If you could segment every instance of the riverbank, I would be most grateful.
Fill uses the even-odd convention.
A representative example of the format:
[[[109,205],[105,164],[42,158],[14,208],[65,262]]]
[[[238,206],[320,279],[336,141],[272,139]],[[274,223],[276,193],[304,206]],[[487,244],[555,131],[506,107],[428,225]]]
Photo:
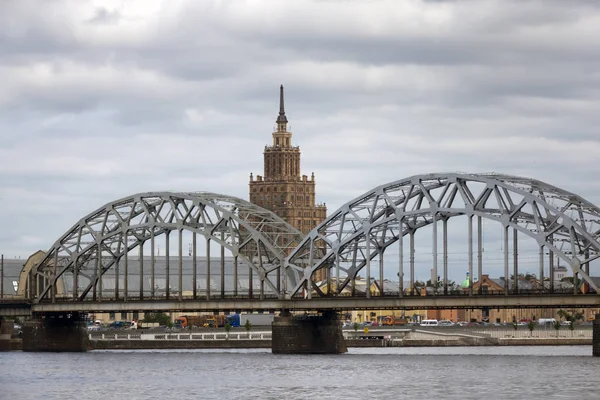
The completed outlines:
[[[484,340],[418,339],[403,339],[399,340],[381,339],[350,339],[346,341],[348,347],[364,348],[373,347],[425,347],[474,346],[558,346],[591,345],[593,340],[586,338],[531,338],[527,339],[519,338],[501,339],[496,342]],[[91,349],[105,350],[110,349],[229,349],[254,348],[271,348],[271,340],[197,340],[179,341],[175,340],[165,341],[139,341],[117,340],[106,340],[102,341],[90,341]]]
[[[347,339],[347,346],[352,348],[391,347],[448,347],[483,346],[563,346],[592,345],[592,339],[588,338],[509,338],[500,339],[496,342],[481,340],[431,339],[401,339],[397,340],[383,339]],[[271,339],[262,340],[179,340],[150,341],[132,340],[90,340],[90,350],[148,350],[171,349],[248,349],[271,348]],[[10,349],[11,351],[22,350],[22,341],[18,339],[12,339]]]
[[[572,332],[553,332],[548,330],[533,332],[506,330],[469,331],[465,330],[401,329],[375,329],[367,333],[356,331],[344,331],[344,336],[348,347],[365,348],[374,347],[443,347],[488,346],[561,346],[592,345],[591,330],[579,330]],[[178,349],[256,349],[271,348],[271,330],[247,332],[240,331],[227,334],[221,330],[207,331],[178,332],[120,331],[89,332],[89,350],[125,349],[129,350]],[[22,344],[20,339],[11,339],[10,350],[22,350]]]

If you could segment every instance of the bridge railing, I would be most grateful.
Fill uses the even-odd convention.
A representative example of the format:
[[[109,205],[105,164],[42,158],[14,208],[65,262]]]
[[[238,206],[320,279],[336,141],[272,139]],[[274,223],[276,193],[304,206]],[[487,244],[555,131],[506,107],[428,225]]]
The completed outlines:
[[[509,289],[506,295],[511,296],[517,295],[522,296],[552,296],[573,295],[573,289],[557,289],[553,290],[543,289],[519,289],[517,290]],[[436,293],[431,292],[423,294],[417,289],[413,294],[409,291],[403,293],[402,297],[414,298],[417,297],[430,297],[434,296],[445,297],[467,297],[471,295],[468,290],[448,290],[445,295],[442,288]],[[280,297],[275,294],[255,295],[251,296],[245,295],[226,295],[214,294],[208,300],[242,300],[251,299],[275,300]],[[153,301],[163,301],[168,299],[163,295],[159,296],[149,296],[127,296],[126,301],[130,302]],[[471,296],[483,297],[490,297],[505,296],[506,294],[504,290],[489,291],[481,292],[474,290]],[[324,298],[333,297],[344,297],[367,298],[366,292],[356,292],[353,294],[331,294],[323,296]],[[206,295],[197,295],[194,299],[194,296],[189,295],[181,297],[181,301],[202,301],[207,300]],[[108,297],[104,296],[95,301],[108,302],[120,302],[125,301],[125,297]],[[57,295],[56,302],[74,302],[71,296]],[[383,297],[400,297],[399,292],[385,291]],[[585,294],[579,292],[577,295],[584,296],[595,296],[598,294],[589,292]],[[171,295],[168,300],[179,300],[180,297],[176,295]],[[294,296],[293,300],[302,300],[303,296]],[[372,293],[370,297],[380,297],[379,293]],[[51,303],[50,299],[44,299],[42,303]],[[83,300],[92,302],[92,298]],[[16,302],[14,299],[6,303]],[[314,299],[317,294],[313,294]]]
[[[552,296],[573,295],[573,289],[547,290],[549,289],[517,289],[519,290],[508,289],[508,295],[531,296]],[[445,295],[443,289],[439,289],[437,293],[431,292],[424,294],[417,290],[413,292],[407,291],[403,293],[402,297],[429,297],[436,296],[459,297],[467,297],[471,296],[468,290],[448,290]],[[506,295],[505,290],[487,291],[482,291],[481,293],[474,289],[472,296],[483,297],[487,297],[502,296]],[[355,297],[366,298],[367,294],[364,292],[357,292],[353,294],[343,294],[338,296],[334,294],[329,295],[324,297]],[[384,297],[399,297],[399,291],[384,291]],[[596,295],[596,293],[587,293],[585,294],[578,292],[577,295]],[[371,297],[379,297],[381,294],[377,293],[371,293]]]
[[[592,339],[592,329],[576,328],[572,331],[568,329],[562,329],[558,331],[551,329],[538,328],[531,331],[527,329],[499,329],[477,330],[473,330],[474,333],[480,333],[485,334],[491,337],[500,339],[505,338],[588,338]]]
[[[217,332],[203,333],[141,333],[105,333],[97,332],[89,333],[89,340],[111,340],[109,341],[120,340],[147,341],[156,341],[175,340],[179,341],[200,340],[271,340],[272,336],[271,331],[256,331],[258,332],[230,333]]]
[[[109,302],[121,302],[126,301],[130,302],[149,301],[163,301],[168,300],[173,301],[177,301],[180,297],[176,295],[171,295],[167,300],[167,296],[152,296],[150,295],[141,297],[139,296],[127,296],[126,298],[122,296],[117,297],[111,296],[112,297],[103,296],[95,301]],[[279,298],[279,296],[274,294],[266,294],[262,296],[258,295],[249,296],[245,295],[228,295],[222,296],[218,294],[211,295],[209,300],[242,300],[249,299],[256,300],[260,299],[269,300],[275,300]],[[197,295],[195,299],[192,295],[188,296],[182,296],[180,300],[187,301],[193,301],[191,300],[200,301],[207,300],[206,295]],[[72,302],[74,301],[72,296],[64,295],[57,295],[55,298],[57,302]],[[44,298],[43,303],[49,303],[52,301]],[[82,301],[94,301],[92,298],[87,298]]]

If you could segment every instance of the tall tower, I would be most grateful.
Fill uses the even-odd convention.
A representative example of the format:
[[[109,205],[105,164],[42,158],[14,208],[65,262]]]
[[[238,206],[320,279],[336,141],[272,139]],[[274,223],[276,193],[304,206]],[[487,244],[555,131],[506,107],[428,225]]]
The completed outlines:
[[[276,120],[276,131],[272,133],[272,145],[264,147],[264,176],[257,175],[255,180],[250,173],[249,198],[252,203],[272,211],[305,234],[309,232],[326,218],[326,204],[315,204],[315,178],[313,172],[309,180],[308,175],[301,175],[300,166],[300,148],[292,146],[292,133],[287,130],[288,121],[285,113],[284,102],[284,92],[283,84],[280,88],[280,100],[279,114]]]

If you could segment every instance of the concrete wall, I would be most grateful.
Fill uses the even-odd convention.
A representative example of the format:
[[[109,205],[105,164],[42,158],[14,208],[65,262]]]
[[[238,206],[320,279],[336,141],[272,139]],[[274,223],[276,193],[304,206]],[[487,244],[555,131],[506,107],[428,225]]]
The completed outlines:
[[[11,350],[11,337],[13,333],[14,329],[14,323],[12,320],[0,319],[0,351],[7,351]]]
[[[596,314],[595,319],[593,322],[592,345],[592,352],[593,356],[595,356],[600,357],[600,314]]]
[[[23,344],[23,351],[49,352],[84,352],[88,350],[89,343],[86,331],[86,323],[80,319],[78,315],[46,315],[45,318],[40,318],[27,321],[23,324],[23,332],[22,336]]]
[[[249,348],[271,348],[271,340],[181,340],[161,341],[157,340],[153,341],[117,340],[102,340],[95,341],[91,340],[90,343],[90,349],[226,349]]]
[[[300,317],[293,317],[289,315],[282,315],[275,317],[272,327],[272,352],[275,354],[338,354],[347,352],[347,347],[344,338],[342,334],[341,325],[334,313],[326,313],[322,316]]]

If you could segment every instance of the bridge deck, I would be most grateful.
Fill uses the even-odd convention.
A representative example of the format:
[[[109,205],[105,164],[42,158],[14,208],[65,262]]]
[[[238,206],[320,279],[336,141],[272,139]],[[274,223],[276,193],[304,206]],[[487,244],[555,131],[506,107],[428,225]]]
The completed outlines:
[[[551,295],[547,295],[475,296],[432,296],[359,298],[355,297],[336,297],[305,299],[234,299],[194,300],[142,300],[114,301],[106,300],[93,302],[89,301],[81,302],[64,301],[53,303],[48,302],[33,304],[0,302],[0,315],[20,315],[14,312],[63,312],[77,311],[81,312],[162,311],[246,311],[287,309],[293,311],[328,310],[367,310],[390,309],[447,309],[468,308],[479,309],[484,307],[491,308],[558,308],[581,307],[600,307],[600,295]]]

